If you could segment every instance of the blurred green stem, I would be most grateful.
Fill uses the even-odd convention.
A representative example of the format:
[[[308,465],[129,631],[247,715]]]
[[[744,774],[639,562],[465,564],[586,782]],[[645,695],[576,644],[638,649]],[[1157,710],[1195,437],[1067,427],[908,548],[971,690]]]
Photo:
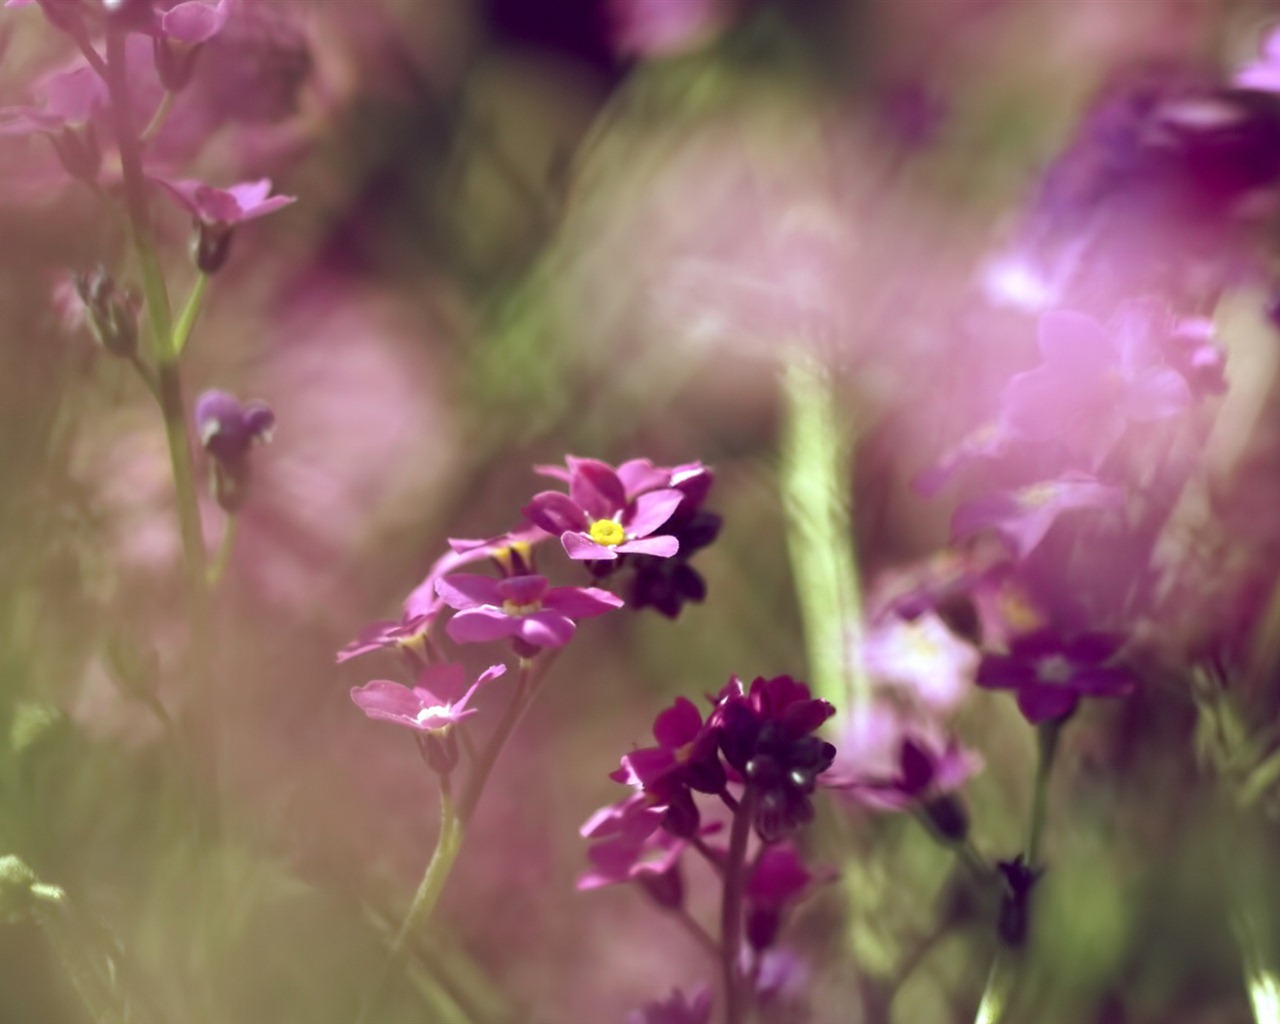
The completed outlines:
[[[1038,758],[1026,839],[1020,859],[1025,870],[1036,874],[1047,814],[1049,784],[1061,734],[1066,717],[1042,722],[1037,727]],[[1005,956],[1004,938],[997,947],[973,1024],[997,1024],[1005,1009],[1016,977]],[[1023,900],[1016,912],[1028,916],[1024,926],[1029,935],[1032,888],[1027,888],[1025,892],[1007,892],[1004,900]]]
[[[860,581],[852,530],[849,424],[839,412],[835,387],[828,368],[808,346],[797,342],[789,348],[783,374],[785,410],[781,456],[781,485],[787,523],[787,544],[797,590],[814,693],[851,713],[866,700],[870,689],[861,656],[863,630]]]
[[[455,862],[468,826],[498,758],[523,714],[530,704],[555,657],[555,652],[543,652],[537,660],[522,659],[516,691],[501,720],[475,763],[456,806],[453,801],[449,777],[441,777],[441,827],[436,846],[403,922],[393,941],[383,966],[361,1005],[356,1019],[358,1024],[368,1022],[382,1005],[402,966],[409,939],[428,922],[443,892]]]
[[[208,583],[211,588],[218,584],[228,568],[234,547],[238,519],[235,514],[228,512],[225,517],[222,535],[213,560],[208,567]]]
[[[1264,944],[1257,921],[1252,911],[1242,909],[1233,914],[1232,925],[1242,956],[1246,987],[1255,1024],[1280,1024],[1280,975],[1267,966],[1267,958],[1263,951]]]

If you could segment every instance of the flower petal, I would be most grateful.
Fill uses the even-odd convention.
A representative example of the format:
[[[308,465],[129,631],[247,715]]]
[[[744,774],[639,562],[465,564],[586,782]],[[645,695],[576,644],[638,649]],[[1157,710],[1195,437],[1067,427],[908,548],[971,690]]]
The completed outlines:
[[[572,638],[575,629],[574,623],[563,615],[553,611],[545,610],[515,619],[518,637],[538,647],[561,647]]]
[[[668,521],[686,495],[678,489],[669,488],[663,490],[653,491],[640,495],[628,509],[622,520],[628,538],[636,539],[647,537]]]
[[[486,642],[516,635],[520,627],[518,618],[506,615],[496,608],[486,606],[471,608],[460,611],[450,619],[445,628],[450,638],[459,643]]]
[[[478,574],[458,573],[435,580],[435,590],[447,605],[455,609],[468,609],[486,605],[500,605],[504,598],[498,585],[500,581]]]

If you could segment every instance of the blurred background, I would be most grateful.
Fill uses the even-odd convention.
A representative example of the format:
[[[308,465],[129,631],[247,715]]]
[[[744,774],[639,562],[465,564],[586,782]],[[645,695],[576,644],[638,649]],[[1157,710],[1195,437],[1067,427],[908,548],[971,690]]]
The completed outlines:
[[[253,483],[215,610],[219,765],[224,838],[201,837],[161,713],[185,704],[180,554],[162,423],[131,367],[99,350],[67,296],[70,272],[120,264],[126,238],[97,195],[61,174],[44,138],[0,139],[0,849],[67,894],[66,912],[0,924],[0,1021],[334,1021],[352,1019],[429,855],[436,827],[435,790],[406,731],[365,719],[348,698],[351,686],[404,673],[388,651],[337,666],[333,655],[370,620],[392,618],[451,538],[506,531],[541,483],[531,467],[575,455],[712,465],[722,536],[697,559],[709,593],[674,620],[630,609],[583,625],[496,769],[441,909],[386,1020],[596,1023],[715,975],[693,942],[634,890],[574,891],[587,862],[578,826],[619,792],[607,775],[675,696],[714,693],[730,675],[807,674],[778,482],[779,354],[798,337],[816,339],[837,371],[842,409],[856,427],[854,529],[866,588],[945,545],[952,500],[920,498],[909,485],[980,421],[1010,373],[1035,364],[1033,320],[983,287],[991,262],[1022,237],[1042,174],[1102,85],[1127,70],[1161,65],[1222,76],[1255,58],[1272,6],[1228,0],[431,0],[241,0],[225,32],[209,42],[156,150],[186,174],[221,184],[267,176],[298,204],[238,233],[230,262],[214,279],[183,370],[188,397],[213,386],[270,402],[279,420],[272,445],[254,452]],[[1268,815],[1234,816],[1195,760],[1195,702],[1174,683],[1084,711],[1064,742],[1046,848],[1052,865],[1017,1020],[1227,1024],[1252,1020],[1230,907],[1235,886],[1253,893],[1266,942],[1279,882]],[[823,805],[811,852],[841,873],[790,921],[789,944],[805,962],[813,1023],[971,1020],[993,951],[989,921],[946,902],[952,862],[912,820]],[[1246,405],[1218,455],[1250,485],[1231,490],[1251,568],[1268,581],[1275,566],[1274,330],[1264,322],[1265,283],[1245,276],[1237,304],[1219,312]],[[993,857],[1017,851],[1031,785],[1034,739],[1005,695],[974,691],[956,721],[987,766],[968,788],[976,843]],[[32,6],[0,12],[0,104],[28,103],[33,80],[75,55]],[[943,918],[952,923],[887,1010],[876,987]],[[183,217],[158,207],[166,263],[176,295],[189,288]],[[222,513],[209,501],[204,516],[214,544]],[[715,911],[692,875],[694,910]],[[477,670],[491,651],[460,653]]]

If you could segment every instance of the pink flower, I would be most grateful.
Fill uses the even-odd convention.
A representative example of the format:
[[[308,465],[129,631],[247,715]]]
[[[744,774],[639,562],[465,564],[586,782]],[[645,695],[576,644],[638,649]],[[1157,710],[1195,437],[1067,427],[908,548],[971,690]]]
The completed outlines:
[[[420,732],[432,732],[448,728],[478,710],[466,706],[480,686],[504,674],[507,666],[498,664],[486,669],[464,692],[465,676],[462,666],[456,663],[430,665],[425,668],[412,688],[387,680],[375,680],[351,690],[352,701],[370,718],[399,724]]]
[[[928,610],[912,619],[893,616],[876,624],[868,634],[862,652],[865,666],[877,683],[904,691],[930,710],[943,711],[955,708],[971,690],[979,656],[975,648],[955,635],[935,612]]]
[[[622,54],[652,57],[665,57],[692,50],[712,40],[726,25],[731,4],[725,0],[610,0],[607,12],[611,25],[615,49]]]
[[[545,576],[530,574],[497,580],[476,574],[459,573],[439,579],[436,583],[436,591],[446,604],[458,611],[445,628],[448,635],[458,643],[484,642],[511,637],[522,656],[529,656],[538,649],[564,646],[574,634],[576,619],[594,617],[621,606],[624,601],[609,592],[596,588],[562,587],[551,588]]]
[[[230,227],[268,214],[296,202],[296,197],[280,195],[271,196],[271,180],[265,178],[257,181],[240,183],[225,189],[220,189],[195,180],[170,181],[160,178],[153,178],[173,200],[185,209],[200,223],[211,226]]]
[[[1264,42],[1262,57],[1242,69],[1235,75],[1234,83],[1241,88],[1258,91],[1273,92],[1280,92],[1280,28],[1272,30]]]
[[[676,471],[657,470],[646,460],[632,460],[615,469],[602,461],[567,457],[568,472],[544,467],[541,471],[567,480],[570,494],[547,491],[538,493],[521,511],[530,521],[550,533],[559,536],[567,556],[576,560],[613,560],[626,553],[669,557],[679,552],[679,541],[670,535],[651,536],[669,520],[688,495],[674,484]],[[698,463],[679,468],[692,475],[702,468]]]

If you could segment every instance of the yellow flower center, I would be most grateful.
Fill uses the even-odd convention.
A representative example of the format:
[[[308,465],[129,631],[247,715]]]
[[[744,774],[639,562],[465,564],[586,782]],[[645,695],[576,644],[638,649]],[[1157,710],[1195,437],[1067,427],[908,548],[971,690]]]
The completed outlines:
[[[589,534],[592,540],[598,544],[610,547],[620,544],[625,540],[625,531],[619,523],[611,519],[600,519],[592,523],[589,530]]]
[[[532,544],[526,541],[514,541],[509,544],[497,549],[492,552],[491,557],[507,575],[521,575],[529,571],[531,563],[530,555],[532,550]]]
[[[502,611],[506,614],[512,616],[523,616],[541,610],[541,603],[536,601],[528,604],[519,604],[509,599],[503,602]]]

